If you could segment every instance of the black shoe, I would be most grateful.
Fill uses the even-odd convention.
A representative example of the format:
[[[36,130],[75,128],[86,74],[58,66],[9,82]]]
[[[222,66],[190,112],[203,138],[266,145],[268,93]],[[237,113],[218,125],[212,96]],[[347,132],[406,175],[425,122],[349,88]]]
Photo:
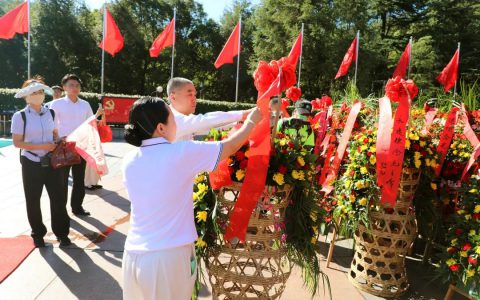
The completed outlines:
[[[72,211],[74,215],[79,216],[90,216],[90,212],[86,211],[83,208],[79,210],[74,210]]]
[[[63,237],[58,239],[60,242],[60,247],[66,247],[70,245],[71,245],[71,240],[67,237]]]
[[[101,185],[92,185],[92,188],[95,189],[101,189],[104,187]]]
[[[40,248],[45,247],[45,243],[43,239],[44,238],[34,238],[33,241],[36,248]]]
[[[96,189],[94,185],[90,186],[85,186],[85,189],[90,190],[95,190]]]

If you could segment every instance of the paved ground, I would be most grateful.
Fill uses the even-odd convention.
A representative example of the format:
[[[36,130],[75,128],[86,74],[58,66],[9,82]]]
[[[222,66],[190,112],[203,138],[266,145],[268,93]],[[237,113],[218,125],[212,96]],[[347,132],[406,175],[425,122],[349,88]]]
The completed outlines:
[[[105,145],[110,173],[104,177],[102,182],[104,189],[87,194],[84,204],[85,208],[92,213],[92,217],[78,218],[72,215],[70,237],[74,244],[67,248],[59,248],[51,231],[46,235],[47,247],[34,250],[15,272],[0,285],[0,299],[116,299],[121,299],[121,262],[124,243],[128,229],[130,204],[121,180],[120,168],[122,156],[132,147],[124,143],[112,142]],[[18,150],[12,147],[0,148],[0,237],[11,237],[21,235],[29,235],[30,231],[26,216],[20,168],[18,160]],[[328,246],[324,238],[318,242],[323,271],[329,276],[333,299],[361,300],[366,299],[383,299],[357,291],[348,281],[347,274],[352,256],[351,241],[344,241],[339,243],[334,255],[334,262],[329,269],[325,268],[325,258]],[[410,293],[401,299],[443,299],[446,287],[430,280],[432,270],[410,259],[409,264],[409,274],[413,286]],[[294,268],[282,298],[289,300],[310,299],[309,292],[304,288],[299,268]],[[42,200],[42,210],[45,224],[49,229],[50,219],[47,196],[45,191]],[[207,283],[202,290],[200,299],[211,299],[211,288]],[[329,299],[328,295],[321,292],[313,299]]]

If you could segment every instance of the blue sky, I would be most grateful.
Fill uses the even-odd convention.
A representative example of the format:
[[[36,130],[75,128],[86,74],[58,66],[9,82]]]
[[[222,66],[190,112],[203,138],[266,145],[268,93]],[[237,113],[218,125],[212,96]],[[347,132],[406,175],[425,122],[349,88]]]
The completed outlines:
[[[204,9],[208,15],[210,17],[217,21],[219,21],[222,15],[225,8],[230,7],[234,0],[195,0],[203,5]],[[90,8],[97,8],[101,7],[104,1],[100,0],[84,0]],[[252,3],[257,5],[261,0],[253,0]]]

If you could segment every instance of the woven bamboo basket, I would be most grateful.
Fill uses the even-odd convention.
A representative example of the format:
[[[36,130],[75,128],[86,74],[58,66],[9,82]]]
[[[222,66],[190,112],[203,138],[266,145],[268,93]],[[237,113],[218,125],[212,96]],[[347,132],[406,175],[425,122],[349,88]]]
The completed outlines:
[[[249,221],[245,243],[230,243],[223,240],[223,236],[219,236],[215,246],[211,248],[207,264],[208,275],[213,291],[212,299],[278,299],[282,294],[291,271],[291,265],[286,256],[286,250],[283,245],[282,240],[285,211],[288,204],[292,189],[288,187],[281,189],[276,189],[272,187],[266,187],[253,212]],[[229,218],[240,192],[242,184],[235,183],[231,186],[223,188],[218,193],[219,214],[216,218],[224,225]]]
[[[403,169],[397,203],[395,208],[385,208],[381,211],[370,213],[371,230],[360,224],[355,234],[356,249],[349,273],[349,279],[357,288],[374,295],[382,297],[396,297],[406,292],[409,286],[405,265],[405,258],[417,234],[415,215],[411,208],[412,200],[420,178],[420,173],[414,169]]]

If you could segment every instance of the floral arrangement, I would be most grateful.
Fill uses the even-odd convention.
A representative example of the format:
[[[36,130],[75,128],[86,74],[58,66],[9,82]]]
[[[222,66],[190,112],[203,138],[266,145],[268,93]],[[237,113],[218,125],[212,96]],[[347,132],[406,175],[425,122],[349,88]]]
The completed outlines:
[[[439,266],[439,273],[446,281],[455,283],[459,286],[463,286],[466,290],[478,297],[480,296],[480,200],[479,196],[480,184],[480,172],[476,175],[472,176],[469,182],[463,186],[456,212],[453,221],[448,229],[446,239],[449,243],[442,255],[442,259]]]

